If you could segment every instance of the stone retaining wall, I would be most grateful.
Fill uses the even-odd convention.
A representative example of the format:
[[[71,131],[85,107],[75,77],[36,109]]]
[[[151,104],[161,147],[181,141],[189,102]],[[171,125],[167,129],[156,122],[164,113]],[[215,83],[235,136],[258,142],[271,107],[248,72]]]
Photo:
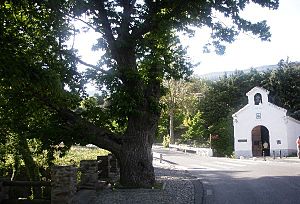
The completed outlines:
[[[77,182],[76,177],[77,179],[77,171],[76,167],[72,166],[53,166],[51,170],[51,187],[52,185],[51,194],[51,203],[54,204],[70,204],[75,203],[74,198],[76,193],[77,187]]]
[[[96,189],[96,185],[98,181],[98,162],[95,160],[82,160],[81,162],[80,160],[80,164],[81,178],[79,188],[82,189]]]
[[[97,157],[98,165],[98,173],[99,171],[98,177],[99,179],[108,178],[109,178],[110,167],[110,163],[109,156],[99,156]]]

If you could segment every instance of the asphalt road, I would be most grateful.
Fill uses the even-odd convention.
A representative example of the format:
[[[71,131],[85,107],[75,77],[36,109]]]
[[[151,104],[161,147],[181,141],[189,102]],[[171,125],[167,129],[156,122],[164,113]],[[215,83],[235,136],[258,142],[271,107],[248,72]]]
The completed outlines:
[[[209,204],[300,204],[300,161],[288,159],[275,159],[269,158],[266,162],[260,158],[256,160],[250,159],[235,159],[223,158],[203,157],[193,154],[185,154],[181,152],[166,150],[162,148],[154,147],[152,152],[162,153],[163,157],[163,162],[167,162],[173,164],[178,170],[186,170],[196,177],[202,180],[204,188],[204,203]]]

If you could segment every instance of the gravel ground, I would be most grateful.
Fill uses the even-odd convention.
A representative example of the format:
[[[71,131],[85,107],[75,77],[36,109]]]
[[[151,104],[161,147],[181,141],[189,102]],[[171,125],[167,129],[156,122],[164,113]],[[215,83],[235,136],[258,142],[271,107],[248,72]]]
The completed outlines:
[[[122,189],[113,191],[109,189],[97,192],[94,194],[87,197],[94,197],[89,201],[87,200],[83,203],[109,204],[194,204],[194,188],[192,182],[193,178],[186,172],[181,170],[176,170],[175,167],[167,163],[160,163],[156,160],[154,160],[154,164],[156,177],[157,181],[160,182],[165,183],[165,189]]]

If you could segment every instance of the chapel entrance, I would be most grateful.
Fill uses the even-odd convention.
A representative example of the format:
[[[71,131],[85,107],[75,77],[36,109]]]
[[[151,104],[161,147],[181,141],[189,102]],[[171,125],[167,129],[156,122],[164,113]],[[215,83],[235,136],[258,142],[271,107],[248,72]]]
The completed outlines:
[[[251,133],[252,135],[252,153],[253,157],[258,156],[263,156],[263,150],[265,155],[266,156],[270,156],[270,146],[269,137],[269,133],[268,129],[264,126],[257,126],[253,128]]]

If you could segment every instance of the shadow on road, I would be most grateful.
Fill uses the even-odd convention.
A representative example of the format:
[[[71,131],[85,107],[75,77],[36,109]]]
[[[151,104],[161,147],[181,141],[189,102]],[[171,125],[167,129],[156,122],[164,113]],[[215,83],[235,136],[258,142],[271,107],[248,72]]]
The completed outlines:
[[[204,185],[205,190],[204,197],[205,203],[210,204],[238,204],[242,203],[245,204],[291,204],[300,203],[300,176],[265,176],[256,178],[252,175],[247,176],[248,171],[198,171],[195,169],[194,171],[190,171],[193,175],[197,175],[207,185]],[[238,174],[242,172],[242,175]]]
[[[165,159],[162,159],[162,161],[173,165],[177,165],[179,164]],[[159,160],[161,158],[154,156],[152,157]]]

